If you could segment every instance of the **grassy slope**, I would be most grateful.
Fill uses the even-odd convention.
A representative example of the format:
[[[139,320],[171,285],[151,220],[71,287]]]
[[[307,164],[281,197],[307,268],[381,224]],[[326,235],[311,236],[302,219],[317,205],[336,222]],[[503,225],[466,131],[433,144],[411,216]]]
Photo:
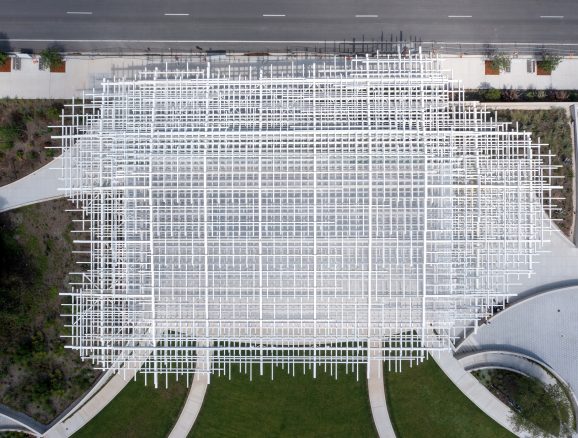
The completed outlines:
[[[488,417],[467,398],[445,375],[433,360],[432,358],[418,366],[405,367],[402,373],[385,372],[385,381],[389,413],[399,438],[445,437],[462,438],[490,437],[496,438],[513,436]]]
[[[376,437],[370,409],[364,371],[360,371],[358,382],[353,373],[346,374],[340,371],[338,380],[323,371],[317,373],[317,378],[313,379],[310,370],[304,376],[302,367],[297,367],[295,378],[279,368],[275,369],[274,381],[270,376],[270,369],[266,368],[264,376],[258,376],[257,368],[254,368],[253,381],[249,381],[248,375],[240,374],[235,366],[230,382],[227,376],[213,376],[201,412],[190,437],[315,437],[323,436],[340,437]]]
[[[77,438],[110,438],[114,437],[131,438],[163,438],[168,435],[179,415],[185,400],[188,391],[183,378],[176,382],[174,377],[169,377],[168,389],[165,388],[165,381],[162,377],[159,382],[159,388],[155,389],[149,377],[148,386],[144,386],[144,377],[139,374],[136,381],[131,381],[111,403],[83,428],[73,436]]]

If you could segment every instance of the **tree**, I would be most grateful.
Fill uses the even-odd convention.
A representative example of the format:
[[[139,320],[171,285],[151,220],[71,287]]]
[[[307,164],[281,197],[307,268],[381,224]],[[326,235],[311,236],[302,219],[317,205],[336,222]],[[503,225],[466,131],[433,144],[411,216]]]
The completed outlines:
[[[499,53],[495,55],[494,55],[491,60],[493,68],[499,71],[500,72],[506,71],[510,69],[511,62],[511,58],[507,55],[503,53]]]
[[[546,53],[542,55],[542,59],[539,63],[540,68],[544,70],[545,72],[550,73],[555,70],[562,60],[562,57],[555,55]]]
[[[538,395],[526,388],[520,392],[520,396],[517,402],[520,408],[511,418],[514,429],[518,432],[524,431],[535,437],[545,437],[553,435],[554,430],[561,431],[559,435],[554,433],[557,436],[565,436],[571,429],[571,421],[568,417],[571,407],[570,403],[564,390],[560,385],[556,384],[546,385],[542,394]],[[548,432],[543,429],[548,425],[550,430]],[[553,411],[558,415],[552,416]]]
[[[51,48],[47,48],[43,50],[40,54],[40,60],[43,65],[47,66],[51,69],[61,66],[64,62],[63,58],[60,52],[56,48],[52,47]]]

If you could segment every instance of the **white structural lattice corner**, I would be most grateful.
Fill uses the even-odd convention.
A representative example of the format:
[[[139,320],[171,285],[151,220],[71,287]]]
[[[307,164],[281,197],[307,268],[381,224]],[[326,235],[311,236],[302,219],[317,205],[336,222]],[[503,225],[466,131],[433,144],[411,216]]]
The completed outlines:
[[[62,117],[63,187],[80,212],[77,243],[89,259],[73,285],[69,310],[72,347],[102,368],[133,368],[149,357],[142,371],[155,376],[165,373],[223,372],[232,364],[269,363],[291,368],[296,364],[332,366],[342,362],[356,368],[376,357],[397,365],[406,360],[422,360],[427,351],[448,350],[456,336],[506,302],[510,286],[521,276],[531,275],[533,261],[550,233],[552,174],[551,156],[527,134],[497,121],[475,103],[465,102],[462,87],[441,69],[439,59],[417,53],[406,56],[381,56],[318,62],[278,61],[265,65],[239,64],[144,71],[134,78],[104,81],[100,91],[87,94]],[[199,370],[196,350],[210,350],[212,361]]]

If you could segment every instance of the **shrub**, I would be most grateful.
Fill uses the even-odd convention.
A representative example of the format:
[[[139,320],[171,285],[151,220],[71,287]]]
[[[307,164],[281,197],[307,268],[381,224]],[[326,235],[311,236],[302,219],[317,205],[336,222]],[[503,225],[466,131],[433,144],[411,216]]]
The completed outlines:
[[[2,51],[0,51],[0,65],[3,65],[9,58],[8,54]]]
[[[546,53],[543,56],[541,61],[539,61],[540,65],[540,66],[545,72],[550,73],[556,69],[559,64],[562,60],[562,57]]]
[[[15,140],[18,138],[18,131],[12,126],[0,126],[0,150],[6,150],[11,149],[14,145]]]
[[[555,99],[559,101],[565,101],[569,99],[570,94],[568,91],[562,90],[556,90],[554,94]]]
[[[501,91],[498,89],[490,88],[485,91],[483,95],[484,99],[490,101],[495,101],[500,100],[501,96]]]
[[[58,67],[62,65],[64,61],[62,56],[59,51],[55,48],[48,48],[43,50],[40,54],[40,62],[45,65],[52,69]]]
[[[503,53],[498,53],[492,57],[491,62],[493,67],[501,72],[509,70],[511,63],[511,58],[505,54]]]
[[[525,99],[529,101],[532,101],[537,99],[537,94],[535,90],[527,90],[525,93]]]
[[[504,100],[511,101],[518,101],[520,98],[520,94],[519,90],[511,88],[507,89],[508,88],[504,88],[502,91],[502,96]]]

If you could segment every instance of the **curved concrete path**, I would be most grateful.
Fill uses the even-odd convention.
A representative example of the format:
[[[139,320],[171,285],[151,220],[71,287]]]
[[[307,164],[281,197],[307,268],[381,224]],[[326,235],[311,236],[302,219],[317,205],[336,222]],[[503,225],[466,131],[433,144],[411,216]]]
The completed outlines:
[[[208,385],[210,382],[210,371],[211,350],[197,350],[197,360],[196,369],[206,371],[195,375],[188,394],[187,399],[178,419],[170,433],[168,438],[186,438],[191,431],[201,409]]]
[[[46,430],[46,426],[38,422],[32,418],[22,413],[13,410],[3,405],[0,405],[0,433],[11,431],[22,432],[33,435],[39,436]]]
[[[525,355],[510,352],[495,350],[497,351],[481,351],[463,355],[457,358],[466,371],[470,372],[487,369],[500,369],[507,370],[522,374],[536,379],[545,385],[557,384],[557,380],[553,373],[543,364]]]
[[[383,375],[383,362],[377,359],[372,358],[369,363],[368,384],[368,393],[374,424],[380,438],[395,438],[395,433],[389,415],[386,402],[385,385]],[[377,353],[372,347],[371,351]]]
[[[576,394],[573,393],[565,381],[544,363],[539,361],[532,357],[519,353],[503,351],[489,351],[485,350],[462,355],[457,359],[467,372],[486,369],[503,369],[519,373],[538,380],[544,385],[554,385],[561,383],[569,389],[570,393],[570,418],[578,418],[578,406],[576,403]]]
[[[514,412],[497,398],[473,376],[469,372],[465,370],[461,363],[455,358],[451,352],[445,352],[441,353],[432,353],[431,355],[440,368],[457,387],[477,406],[487,415],[503,427],[518,436],[527,436],[514,430],[510,420]]]
[[[58,157],[41,168],[24,177],[4,186],[0,187],[0,213],[13,209],[40,202],[61,198],[65,196],[64,191],[58,190],[62,186],[60,179],[62,164],[62,157]]]

